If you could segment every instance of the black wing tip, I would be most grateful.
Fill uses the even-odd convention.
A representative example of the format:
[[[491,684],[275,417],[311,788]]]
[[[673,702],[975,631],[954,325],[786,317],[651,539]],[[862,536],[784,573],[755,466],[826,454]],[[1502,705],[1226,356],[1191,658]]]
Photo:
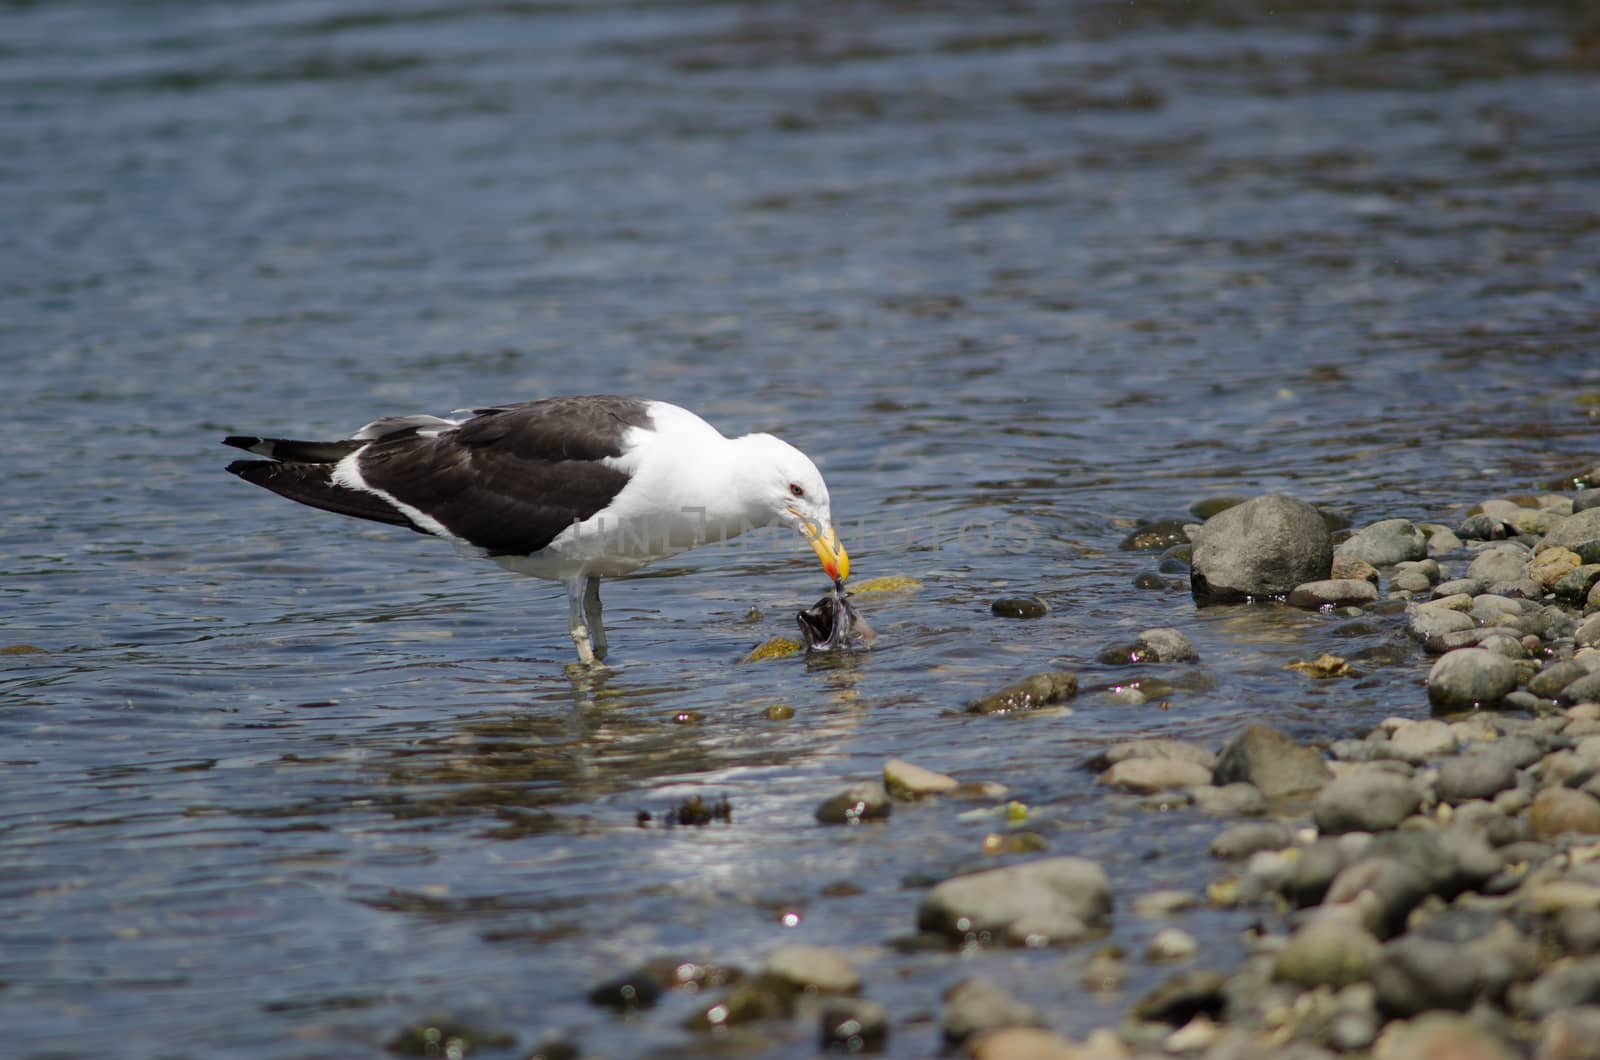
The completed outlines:
[[[226,465],[225,470],[229,473],[248,479],[252,472],[260,468],[274,466],[276,462],[268,460],[235,460]]]
[[[259,436],[248,436],[230,435],[223,438],[223,444],[248,451],[265,440]]]

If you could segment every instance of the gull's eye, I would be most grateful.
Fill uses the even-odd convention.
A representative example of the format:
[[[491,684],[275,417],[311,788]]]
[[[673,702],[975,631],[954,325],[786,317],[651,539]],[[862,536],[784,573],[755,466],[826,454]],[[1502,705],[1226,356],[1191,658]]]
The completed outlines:
[[[790,482],[788,489],[791,495],[796,498],[802,498],[806,495],[803,487],[797,483]]]

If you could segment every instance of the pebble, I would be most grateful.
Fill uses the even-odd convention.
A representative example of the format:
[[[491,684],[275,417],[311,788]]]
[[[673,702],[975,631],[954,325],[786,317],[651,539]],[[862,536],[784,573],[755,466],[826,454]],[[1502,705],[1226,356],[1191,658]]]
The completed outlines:
[[[888,1013],[880,1003],[864,999],[852,998],[831,1001],[823,1006],[819,1019],[819,1049],[824,1052],[839,1051],[850,1054],[879,1053],[885,1048],[888,1036]]]
[[[1419,762],[1456,752],[1459,742],[1448,724],[1437,720],[1404,721],[1393,729],[1387,742],[1387,747],[1405,761]]]
[[[1435,710],[1445,712],[1462,712],[1498,703],[1516,685],[1516,669],[1511,660],[1479,648],[1465,648],[1444,654],[1434,663],[1427,678],[1429,700]]]
[[[1585,1006],[1552,1013],[1541,1026],[1536,1056],[1537,1060],[1600,1060],[1600,1006]],[[1599,498],[1600,491],[1592,491]]]
[[[1170,962],[1192,959],[1199,949],[1197,940],[1187,932],[1177,928],[1166,928],[1156,932],[1145,949],[1146,958],[1153,961]]]
[[[1408,629],[1415,638],[1426,640],[1476,629],[1477,623],[1471,616],[1461,611],[1440,607],[1418,607],[1408,618]]]
[[[1367,980],[1382,950],[1382,944],[1352,916],[1342,911],[1329,911],[1313,918],[1294,933],[1276,956],[1273,966],[1273,977],[1310,989],[1321,986],[1336,988]]]
[[[1200,1014],[1213,1019],[1220,1018],[1226,1003],[1227,978],[1223,973],[1212,970],[1194,970],[1177,974],[1157,985],[1132,1006],[1131,1013],[1137,1019],[1162,1023],[1176,1027],[1183,1026]]]
[[[1562,576],[1552,587],[1556,595],[1564,600],[1580,604],[1586,601],[1594,586],[1600,582],[1600,564],[1591,563],[1578,565]],[[1567,550],[1551,550],[1560,552],[1571,555]]]
[[[1284,596],[1301,583],[1327,578],[1331,570],[1333,553],[1331,537],[1321,514],[1311,505],[1280,493],[1256,497],[1219,513],[1202,524],[1194,536],[1191,588],[1196,599],[1226,601],[1265,596]]]
[[[1537,554],[1528,563],[1526,575],[1538,583],[1545,592],[1551,592],[1568,575],[1583,565],[1582,561],[1576,553],[1562,547],[1554,547]],[[1595,580],[1591,576],[1578,590],[1570,587],[1560,595],[1570,599],[1582,599],[1587,593],[1588,586]],[[1600,565],[1596,565],[1595,571],[1600,573]]]
[[[1429,1013],[1409,1022],[1397,1021],[1386,1027],[1374,1045],[1372,1053],[1373,1060],[1514,1060],[1516,1054],[1496,1036],[1466,1018],[1453,1014]]]
[[[923,930],[940,933],[957,941],[998,939],[1019,923],[1027,932],[1045,935],[1045,940],[1077,941],[1086,928],[1103,924],[1112,907],[1112,895],[1106,875],[1097,863],[1081,858],[1063,856],[972,873],[943,880],[928,891],[918,909],[918,926]]]
[[[1083,1055],[1070,1041],[1050,1031],[1033,1027],[1006,1027],[1000,1029],[985,1031],[974,1035],[963,1050],[971,1060],[1083,1060]]]
[[[1199,657],[1197,652],[1188,639],[1176,629],[1165,627],[1158,627],[1142,631],[1137,638],[1138,644],[1143,648],[1145,657],[1140,661],[1150,661],[1167,663],[1196,661]]]
[[[918,798],[929,795],[944,794],[958,787],[959,783],[956,779],[900,759],[890,759],[885,762],[883,769],[884,784],[892,796],[899,798]]]
[[[1523,995],[1521,1008],[1525,1014],[1538,1018],[1581,1006],[1600,1004],[1600,957],[1589,957],[1566,963],[1560,963],[1544,971],[1527,989]]]
[[[1253,724],[1246,727],[1227,742],[1219,753],[1212,781],[1218,786],[1240,782],[1251,783],[1269,798],[1314,792],[1332,779],[1332,772],[1317,751],[1298,744],[1284,734],[1264,725]]]
[[[1422,800],[1419,792],[1408,780],[1374,769],[1364,769],[1334,779],[1318,793],[1313,803],[1313,817],[1319,830],[1328,834],[1359,831],[1373,832],[1392,829],[1417,810]]]
[[[1549,838],[1569,833],[1600,834],[1600,799],[1580,791],[1563,788],[1547,788],[1536,795],[1529,810],[1529,822],[1534,837]]]
[[[960,1043],[981,1032],[1010,1027],[1036,1027],[1042,1024],[1038,1010],[1016,999],[995,983],[985,978],[969,978],[952,986],[944,992],[943,1035],[951,1043]]]
[[[1218,786],[1208,785],[1193,787],[1189,793],[1195,809],[1208,815],[1226,817],[1259,816],[1267,812],[1267,802],[1261,791],[1252,784],[1241,782]]]
[[[872,781],[853,785],[823,802],[815,812],[816,819],[822,824],[856,824],[861,822],[887,818],[893,810],[888,791],[882,782]]]
[[[589,991],[587,998],[590,1004],[623,1012],[650,1008],[659,1000],[662,989],[657,977],[647,969],[637,969],[600,983]]]
[[[1277,821],[1243,823],[1230,827],[1212,840],[1209,850],[1213,857],[1226,860],[1237,860],[1249,857],[1257,852],[1285,849],[1293,844],[1293,835],[1288,825]]]
[[[1581,647],[1600,645],[1600,614],[1594,614],[1585,619],[1583,623],[1578,627],[1574,635],[1576,644]]]
[[[1216,755],[1208,749],[1200,745],[1174,739],[1157,737],[1126,741],[1113,745],[1090,762],[1091,769],[1103,770],[1125,760],[1137,758],[1164,758],[1193,763],[1204,767],[1209,771],[1215,767]]]
[[[1545,699],[1556,699],[1561,691],[1580,678],[1588,676],[1589,670],[1583,664],[1569,660],[1551,664],[1540,671],[1528,683],[1528,691]]]
[[[792,945],[779,948],[769,955],[765,967],[766,974],[785,979],[800,988],[826,994],[855,994],[861,987],[861,977],[847,958],[838,950],[819,946]]]
[[[1441,526],[1433,530],[1428,539],[1428,552],[1430,556],[1448,555],[1462,548],[1464,544],[1460,536],[1450,529]]]
[[[991,611],[995,616],[1020,619],[1033,619],[1042,617],[1050,612],[1051,608],[1045,600],[1038,596],[1032,594],[998,598],[991,603]]]
[[[1098,776],[1100,782],[1128,791],[1145,794],[1206,784],[1211,780],[1211,769],[1198,764],[1169,758],[1131,758],[1116,763]]]
[[[1396,857],[1371,856],[1361,858],[1343,867],[1332,879],[1323,898],[1324,905],[1348,905],[1359,915],[1363,924],[1378,937],[1387,938],[1401,931],[1410,912],[1433,892],[1432,882],[1424,871]]]
[[[1076,673],[1060,671],[1048,671],[1034,674],[992,693],[969,702],[966,707],[967,713],[990,714],[1032,709],[1062,702],[1076,695],[1078,688]]]
[[[1141,918],[1152,919],[1166,917],[1197,907],[1201,901],[1199,897],[1191,892],[1179,889],[1164,889],[1140,894],[1133,902],[1133,913]]]
[[[1297,585],[1288,595],[1287,602],[1290,606],[1307,610],[1352,606],[1364,606],[1374,603],[1378,598],[1378,589],[1366,580],[1348,579],[1320,579]]]
[[[1557,698],[1558,702],[1565,704],[1573,704],[1591,702],[1600,702],[1600,672],[1595,672],[1579,678],[1566,685]]]
[[[1349,556],[1341,556],[1336,551],[1328,577],[1335,580],[1352,579],[1366,581],[1375,586],[1379,583],[1381,576],[1377,568],[1363,560]]]
[[[1584,563],[1600,563],[1600,508],[1588,508],[1569,517],[1548,532],[1538,543],[1536,550],[1541,552],[1556,547],[1563,547],[1577,554]]]
[[[1338,547],[1337,554],[1361,559],[1377,567],[1392,566],[1403,561],[1424,559],[1427,554],[1427,537],[1408,519],[1386,519],[1372,524],[1358,531]]]
[[[1487,799],[1516,785],[1516,769],[1507,755],[1480,750],[1446,760],[1440,767],[1435,786],[1436,793],[1441,801],[1453,804],[1476,799]]]
[[[1484,550],[1477,555],[1468,566],[1466,577],[1478,580],[1486,584],[1515,582],[1526,575],[1529,556],[1526,550],[1516,545],[1501,545]]]

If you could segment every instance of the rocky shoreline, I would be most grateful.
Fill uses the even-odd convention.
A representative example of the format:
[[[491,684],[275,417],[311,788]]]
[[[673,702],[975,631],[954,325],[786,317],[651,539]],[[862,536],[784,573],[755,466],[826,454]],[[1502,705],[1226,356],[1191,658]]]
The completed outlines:
[[[907,902],[918,945],[950,947],[1092,947],[1115,916],[1170,920],[1137,956],[1106,945],[1087,958],[1084,991],[1116,990],[1134,959],[1173,965],[1173,973],[1141,997],[1128,997],[1122,1020],[1075,1041],[1050,1030],[1051,1017],[977,974],[946,990],[937,1019],[946,1052],[986,1060],[1128,1060],[1182,1055],[1227,1060],[1257,1057],[1491,1060],[1600,1060],[1600,490],[1486,500],[1455,527],[1394,519],[1335,534],[1311,506],[1277,494],[1223,507],[1176,546],[1156,533],[1164,573],[1187,564],[1197,602],[1248,600],[1388,621],[1434,656],[1425,690],[1364,736],[1308,746],[1267,725],[1248,724],[1217,748],[1165,737],[1115,743],[1086,763],[1104,787],[1194,809],[1217,820],[1203,888],[1115,894],[1103,868],[1088,858],[1046,855],[1024,828],[997,831],[983,852],[1016,860],[940,881]],[[592,988],[590,1002],[626,1012],[652,1007],[665,989],[704,990],[686,1030],[714,1036],[740,1024],[810,1021],[822,1051],[893,1052],[894,1015],[869,998],[843,950],[786,946],[752,972],[664,960]],[[855,828],[889,817],[896,801],[954,797],[1005,804],[1001,786],[958,780],[892,759],[881,778],[849,786],[817,807],[819,824]],[[1054,671],[1027,676],[967,705],[974,715],[1058,709],[1080,691],[1076,674]],[[1220,968],[1210,968],[1182,918],[1205,906],[1258,911],[1256,925]],[[1155,629],[1101,651],[1100,661],[1190,663],[1197,653],[1177,630]],[[1304,665],[1314,676],[1341,677],[1346,661],[1329,656]],[[577,1043],[552,1039],[531,1056],[583,1056]]]

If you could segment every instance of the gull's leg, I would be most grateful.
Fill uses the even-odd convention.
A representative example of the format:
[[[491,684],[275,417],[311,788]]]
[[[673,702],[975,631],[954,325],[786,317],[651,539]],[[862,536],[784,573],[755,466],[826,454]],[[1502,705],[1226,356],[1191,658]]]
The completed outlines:
[[[569,606],[569,631],[577,650],[580,664],[586,667],[595,665],[596,657],[584,616],[586,578],[580,576],[564,580]]]
[[[600,576],[591,575],[586,578],[583,602],[585,622],[591,636],[593,649],[596,658],[602,659],[607,655],[608,647],[602,617],[602,606],[599,594]]]

